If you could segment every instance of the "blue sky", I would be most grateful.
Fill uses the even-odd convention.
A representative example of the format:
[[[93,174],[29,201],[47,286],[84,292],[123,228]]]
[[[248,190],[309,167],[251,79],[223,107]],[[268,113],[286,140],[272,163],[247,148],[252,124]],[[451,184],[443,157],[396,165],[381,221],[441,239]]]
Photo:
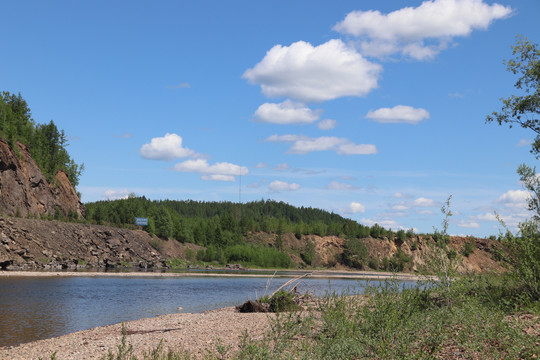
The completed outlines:
[[[516,93],[514,76],[505,70],[503,59],[511,58],[511,47],[520,33],[536,43],[540,42],[540,2],[533,0],[334,1],[21,1],[5,2],[2,6],[2,49],[0,53],[0,91],[20,92],[30,105],[36,123],[53,121],[68,135],[70,155],[86,167],[78,188],[83,202],[120,198],[132,192],[153,199],[228,201],[273,199],[294,205],[327,209],[365,224],[430,232],[442,225],[441,205],[452,194],[450,233],[486,236],[500,232],[494,210],[512,227],[528,216],[525,204],[526,196],[515,171],[520,163],[536,164],[527,144],[534,136],[526,130],[485,124],[485,116],[501,108],[499,99]]]

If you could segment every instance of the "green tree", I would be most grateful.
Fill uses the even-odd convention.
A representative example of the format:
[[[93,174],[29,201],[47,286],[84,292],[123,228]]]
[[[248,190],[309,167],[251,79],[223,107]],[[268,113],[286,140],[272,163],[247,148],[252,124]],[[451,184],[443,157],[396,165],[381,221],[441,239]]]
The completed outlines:
[[[516,125],[529,129],[536,133],[536,137],[532,145],[531,153],[540,159],[540,120],[539,116],[540,112],[540,50],[537,44],[531,42],[525,37],[518,37],[516,45],[512,46],[514,58],[504,61],[508,71],[520,76],[515,84],[515,88],[521,91],[523,95],[513,95],[507,98],[501,98],[503,105],[499,112],[494,112],[486,117],[486,123],[496,122],[500,125],[504,124],[508,124],[510,128]]]
[[[157,236],[166,239],[172,237],[173,233],[173,225],[171,217],[169,213],[165,207],[159,207],[156,214],[155,219],[155,232]]]
[[[351,238],[346,241],[344,251],[342,255],[342,259],[344,264],[353,268],[362,269],[368,258],[368,251],[366,247],[359,238]]]
[[[514,86],[522,94],[500,99],[504,103],[500,112],[494,112],[486,118],[487,123],[496,122],[500,125],[506,123],[511,127],[517,125],[532,130],[536,135],[530,151],[538,160],[540,156],[540,49],[537,44],[531,42],[525,37],[518,37],[517,43],[512,48],[514,58],[506,61],[507,70],[519,76]],[[519,225],[519,233],[516,237],[508,231],[504,239],[510,254],[510,260],[513,266],[512,274],[529,298],[536,301],[540,299],[540,179],[534,167],[523,164],[518,167],[517,172],[523,185],[530,194],[528,205],[533,214],[531,219]]]

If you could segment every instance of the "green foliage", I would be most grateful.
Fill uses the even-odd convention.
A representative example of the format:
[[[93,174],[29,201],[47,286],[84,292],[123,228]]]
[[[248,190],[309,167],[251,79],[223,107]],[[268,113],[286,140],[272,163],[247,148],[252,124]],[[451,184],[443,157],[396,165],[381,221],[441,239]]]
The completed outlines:
[[[364,290],[365,295],[360,297],[353,293],[331,294],[320,299],[316,308],[298,315],[294,313],[286,317],[278,316],[272,323],[272,330],[261,340],[252,340],[246,336],[234,358],[243,359],[428,359],[447,358],[451,351],[458,349],[460,358],[478,358],[501,359],[533,358],[540,349],[537,338],[522,331],[523,324],[513,320],[505,319],[505,314],[496,307],[483,303],[473,296],[466,296],[465,291],[470,291],[472,287],[455,292],[454,307],[448,307],[439,303],[436,289],[421,285],[406,289],[397,281],[391,280],[378,285],[368,285]]]
[[[295,302],[294,295],[292,292],[284,290],[280,290],[271,297],[267,295],[260,298],[257,302],[269,304],[269,310],[275,313],[280,312],[284,312],[295,311],[299,309],[299,305]]]
[[[375,224],[371,227],[369,235],[374,238],[380,238],[382,239],[386,233],[385,229],[379,225],[377,224]]]
[[[486,122],[497,122],[500,126],[504,123],[508,124],[510,128],[515,125],[532,130],[537,135],[532,145],[531,151],[538,159],[540,156],[540,120],[537,115],[540,114],[540,50],[537,44],[531,42],[525,37],[518,37],[516,45],[512,46],[514,58],[506,61],[507,70],[511,72],[515,75],[520,75],[514,86],[525,94],[519,96],[513,95],[507,98],[501,99],[503,105],[500,112],[494,112],[490,115],[486,117]]]
[[[192,262],[196,260],[196,254],[194,250],[189,248],[185,250],[185,256],[186,260],[190,261]]]
[[[17,151],[16,142],[18,141],[28,146],[31,155],[38,165],[49,183],[53,182],[58,171],[64,171],[67,175],[71,183],[75,187],[78,185],[80,176],[84,169],[84,165],[78,165],[70,157],[66,149],[68,142],[63,130],[59,130],[52,120],[47,124],[35,124],[28,105],[21,95],[15,95],[8,92],[3,92],[0,96],[0,137],[6,140],[16,152]]]
[[[402,272],[405,268],[406,265],[411,261],[410,257],[401,250],[401,248],[398,248],[398,252],[394,253],[392,257],[385,262],[383,260],[383,263],[384,269],[389,271],[396,272]]]
[[[359,269],[363,269],[364,265],[368,258],[368,251],[366,247],[360,239],[354,238],[346,241],[343,253],[342,258],[343,263],[348,266]]]
[[[452,285],[457,275],[457,271],[458,267],[461,262],[461,258],[454,249],[449,247],[449,237],[448,232],[449,218],[453,215],[450,209],[450,201],[453,196],[449,196],[445,203],[441,208],[441,212],[445,216],[442,223],[442,230],[434,229],[434,243],[430,244],[431,250],[431,254],[426,261],[428,273],[436,275],[437,281],[433,281],[433,286],[441,289],[442,295],[448,306],[452,305]]]
[[[507,247],[512,268],[511,274],[523,293],[532,301],[540,301],[540,231],[539,224],[536,220],[531,220],[520,225],[520,233],[518,237],[508,233],[503,240]]]
[[[314,243],[310,240],[308,240],[304,249],[302,253],[301,252],[301,256],[304,262],[309,265],[312,265],[313,261],[315,257],[315,248]]]
[[[268,268],[289,268],[292,264],[290,257],[286,254],[274,248],[268,248],[260,246],[250,245],[234,245],[236,246],[229,247],[225,249],[225,257],[229,263],[239,263],[247,265],[253,265]]]
[[[397,236],[395,240],[396,245],[400,246],[405,242],[406,238],[406,234],[404,230],[399,230],[396,234]]]
[[[461,250],[461,254],[466,257],[468,257],[475,251],[476,247],[475,240],[473,239],[468,241],[466,241]]]
[[[540,108],[540,49],[537,44],[530,42],[526,37],[518,37],[516,45],[512,47],[514,58],[506,61],[507,70],[520,77],[514,85],[523,95],[518,96],[514,95],[502,100],[503,106],[500,112],[494,112],[486,118],[487,123],[495,121],[500,125],[507,123],[511,127],[516,124],[537,134],[531,150],[538,160],[540,156]],[[536,168],[521,164],[517,170],[523,185],[531,195],[528,202],[529,209],[534,213],[530,220],[519,225],[519,236],[512,235],[508,230],[503,239],[508,251],[508,257],[500,256],[512,265],[511,276],[515,282],[530,301],[538,301],[540,297],[540,178],[536,172]]]

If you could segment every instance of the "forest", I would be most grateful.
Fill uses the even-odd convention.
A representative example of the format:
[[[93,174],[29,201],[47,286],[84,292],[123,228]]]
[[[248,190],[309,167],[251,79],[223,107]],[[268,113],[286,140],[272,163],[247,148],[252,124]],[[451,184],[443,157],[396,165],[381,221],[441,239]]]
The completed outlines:
[[[304,235],[316,235],[321,236],[334,235],[347,239],[346,248],[342,262],[352,267],[362,268],[367,259],[367,251],[358,239],[369,237],[394,239],[399,242],[413,235],[412,229],[406,232],[402,230],[395,233],[376,224],[370,227],[327,211],[308,207],[295,207],[286,203],[269,200],[262,200],[239,204],[230,202],[205,202],[190,200],[151,200],[131,194],[125,199],[101,201],[86,203],[86,221],[95,224],[133,228],[135,217],[148,217],[148,225],[144,226],[144,230],[163,239],[174,239],[183,243],[191,243],[206,247],[205,251],[198,254],[196,259],[209,262],[216,261],[223,264],[227,262],[237,262],[265,267],[291,267],[290,259],[282,250],[282,233],[293,233],[299,240]],[[246,238],[248,234],[258,232],[270,233],[276,236],[274,247],[265,247],[248,244]],[[307,243],[302,258],[309,266],[313,257],[313,244]]]
[[[377,238],[401,236],[401,232],[395,233],[376,224],[371,227],[363,225],[334,213],[319,209],[307,207],[295,207],[286,203],[269,200],[262,200],[239,204],[231,202],[209,202],[189,200],[151,200],[131,194],[126,199],[99,201],[85,204],[87,214],[86,218],[90,223],[132,227],[135,217],[148,217],[148,225],[143,229],[162,238],[172,238],[183,243],[187,242],[205,246],[211,245],[222,246],[234,245],[242,241],[242,237],[249,232],[263,232],[281,234],[285,232],[294,233],[297,238],[310,234],[321,236],[331,235],[355,238],[373,237]]]
[[[0,137],[4,140],[16,151],[18,151],[18,147],[14,145],[19,142],[27,146],[32,157],[36,162],[44,174],[48,182],[51,183],[58,171],[64,171],[67,175],[71,183],[75,187],[78,185],[80,176],[85,166],[76,163],[69,155],[66,149],[68,144],[66,136],[63,130],[59,130],[51,119],[50,123],[42,124],[37,124],[32,118],[30,109],[26,101],[22,98],[21,94],[16,95],[5,91],[0,94]]]

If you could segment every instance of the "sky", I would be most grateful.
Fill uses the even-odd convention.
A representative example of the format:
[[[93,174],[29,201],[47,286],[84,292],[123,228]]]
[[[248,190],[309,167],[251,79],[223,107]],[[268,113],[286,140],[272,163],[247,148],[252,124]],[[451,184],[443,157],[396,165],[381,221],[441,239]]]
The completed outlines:
[[[540,0],[326,1],[237,1],[30,1],[5,1],[1,8],[0,90],[23,95],[37,124],[53,121],[69,138],[68,151],[74,160],[86,166],[78,187],[83,202],[122,198],[131,193],[153,199],[248,202],[264,199],[331,211],[364,224],[427,232],[442,228],[441,207],[451,195],[449,234],[488,236],[506,231],[497,220],[495,211],[511,230],[528,217],[526,194],[515,171],[521,162],[535,167],[537,160],[529,153],[532,131],[485,123],[486,116],[501,109],[500,98],[520,93],[513,87],[517,77],[506,70],[503,60],[511,58],[518,34],[540,43]]]

